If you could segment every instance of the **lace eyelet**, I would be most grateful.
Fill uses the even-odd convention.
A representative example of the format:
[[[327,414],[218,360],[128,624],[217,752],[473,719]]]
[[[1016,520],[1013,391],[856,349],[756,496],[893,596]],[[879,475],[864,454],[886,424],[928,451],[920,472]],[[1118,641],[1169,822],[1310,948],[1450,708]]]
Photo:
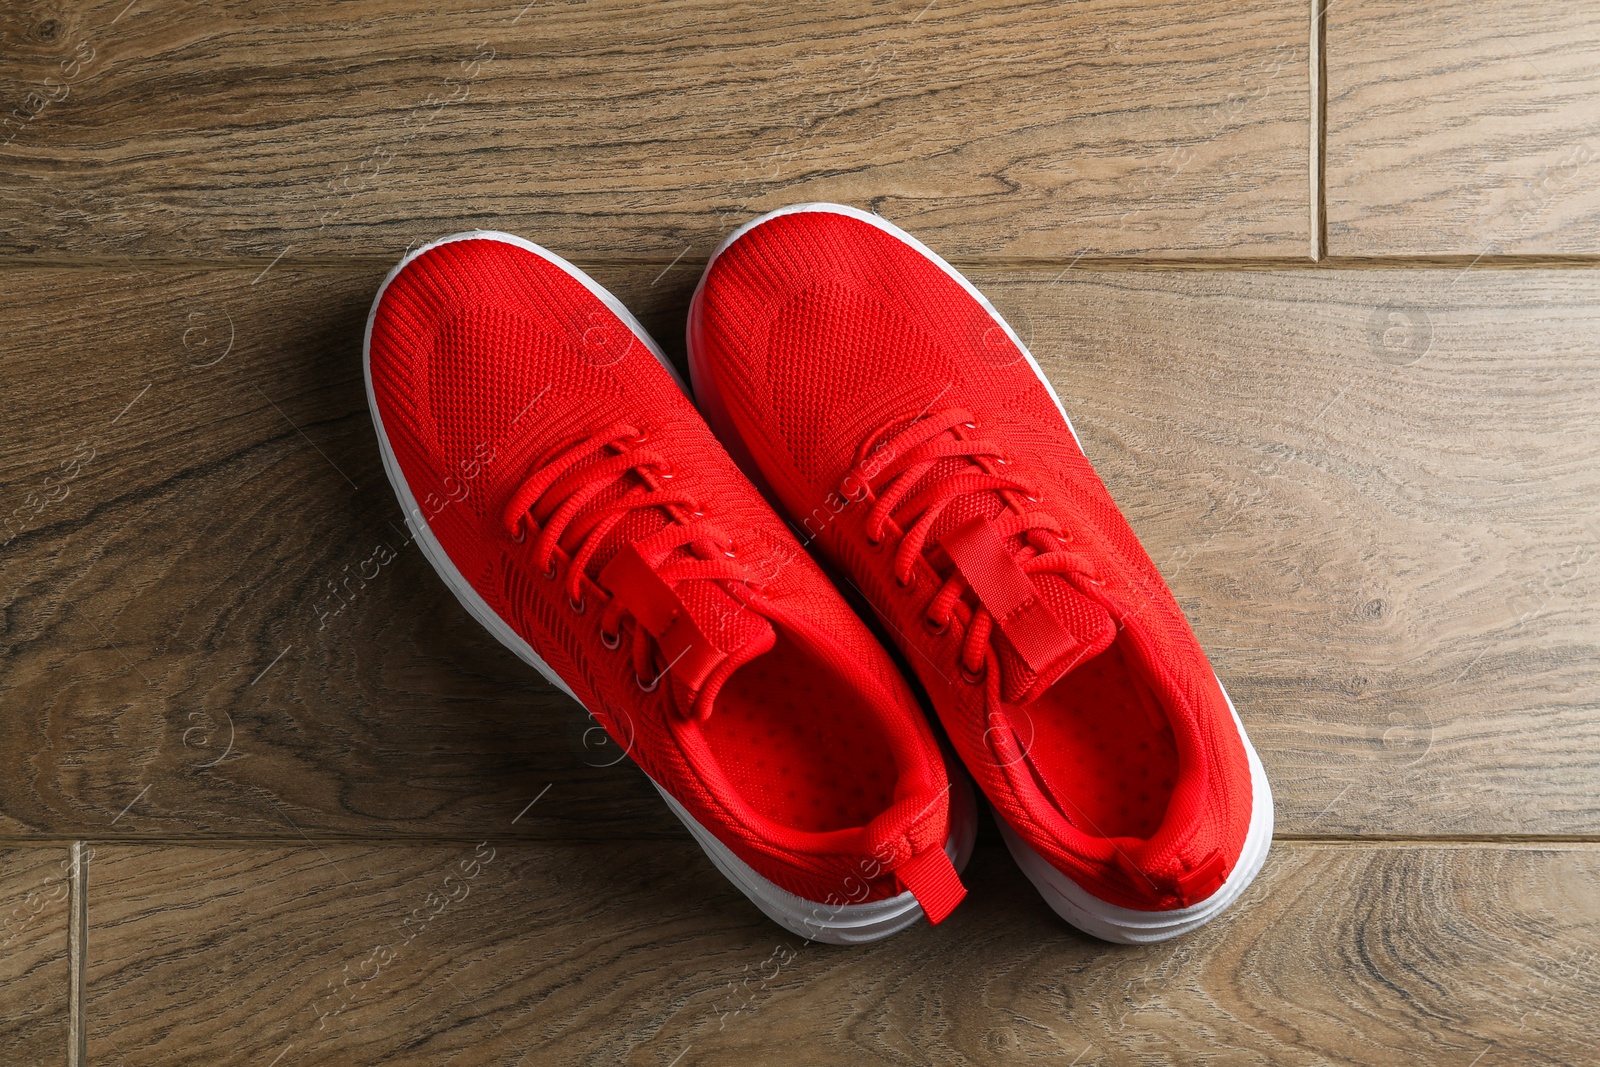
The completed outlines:
[[[729,547],[722,552],[724,556],[731,559],[736,557],[736,553],[737,545],[730,543]]]
[[[909,580],[902,580],[897,574],[895,577],[896,584],[902,589],[909,589],[915,586],[917,579],[914,573]]]
[[[970,684],[976,685],[982,682],[986,673],[986,669],[975,674],[969,671],[963,662],[959,666],[959,671],[964,681]]]
[[[569,596],[568,601],[569,610],[576,615],[581,615],[585,613],[587,606],[586,601],[582,598],[575,600]]]
[[[557,567],[553,559],[548,567],[543,573],[543,577],[548,581],[555,581],[558,575]]]
[[[636,673],[635,680],[638,687],[641,691],[648,693],[654,692],[658,688],[660,680],[660,676],[654,679],[647,685]]]
[[[927,632],[935,636],[941,636],[948,632],[949,626],[948,620],[942,623],[939,623],[924,614],[923,619],[924,627]]]
[[[600,639],[603,647],[608,650],[615,650],[620,647],[621,639],[620,633],[614,634],[609,634],[602,630],[600,634]]]
[[[630,443],[635,445],[643,443],[649,439],[649,435],[647,429],[637,429],[633,435],[627,438]]]
[[[524,527],[519,526],[516,532],[508,535],[510,539],[514,543],[521,544],[526,541],[526,531]]]

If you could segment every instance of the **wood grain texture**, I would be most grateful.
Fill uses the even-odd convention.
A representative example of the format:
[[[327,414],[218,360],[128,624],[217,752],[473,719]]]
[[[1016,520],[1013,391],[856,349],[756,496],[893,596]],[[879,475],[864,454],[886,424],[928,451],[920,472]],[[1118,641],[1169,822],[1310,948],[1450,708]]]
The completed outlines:
[[[1328,249],[1334,254],[1455,254],[1600,253],[1600,66],[1600,8],[1574,0],[1536,0],[1520,4],[1410,4],[1395,0],[1335,0],[1326,7]]]
[[[7,311],[0,496],[8,509],[41,499],[0,557],[6,669],[0,677],[0,833],[137,835],[474,834],[517,810],[549,783],[553,817],[516,831],[542,837],[679,835],[643,776],[585,733],[584,716],[472,623],[399,530],[397,507],[379,467],[360,379],[358,338],[378,273],[269,271],[15,272]],[[1275,784],[1280,832],[1308,834],[1600,834],[1600,577],[1600,424],[1600,275],[1587,272],[1090,272],[973,274],[1033,345],[1112,491],[1168,578],[1238,704]],[[612,267],[598,273],[681,356],[681,321],[697,263],[666,273]],[[93,448],[56,502],[44,483]],[[59,353],[70,347],[94,355],[64,375]]]
[[[1600,14],[1571,0],[1502,7],[1338,0],[1325,4],[1326,153],[1314,152],[1310,8],[1301,0],[870,1],[859,5],[549,2],[23,0],[0,7],[0,847],[0,1064],[50,1063],[143,1064],[819,1064],[1588,1064],[1600,985],[1600,271],[1487,270],[1535,253],[1589,265],[1600,250]],[[1259,879],[1224,918],[1172,944],[1108,947],[1062,925],[1019,873],[985,817],[964,903],[947,922],[849,951],[802,943],[765,919],[715,871],[640,775],[575,706],[472,623],[409,541],[378,459],[360,377],[360,331],[382,271],[409,246],[471,226],[516,231],[580,262],[628,303],[682,366],[683,309],[714,243],[757,211],[822,198],[875,208],[960,262],[1030,342],[1106,481],[1178,596],[1237,703],[1274,782],[1280,837]],[[1325,173],[1327,248],[1333,256],[1453,256],[1454,270],[1262,270],[1312,253],[1309,161]],[[69,842],[89,854],[87,880],[69,885]]]
[[[72,893],[70,865],[66,848],[0,849],[0,1061],[9,1064],[39,1064],[63,1062],[68,1041],[69,981],[68,948],[68,913]]]
[[[424,237],[483,225],[521,232],[566,255],[671,258],[690,248],[703,257],[726,231],[751,213],[794,201],[830,199],[886,209],[954,253],[1048,256],[1094,253],[1229,256],[1307,253],[1307,8],[1289,0],[1185,0],[1156,7],[1130,0],[1070,3],[897,0],[807,7],[782,4],[466,3],[441,19],[436,4],[379,2],[164,4],[26,2],[7,6],[3,30],[11,60],[0,110],[14,115],[0,136],[0,256],[92,256],[389,255]]]
[[[1229,916],[1176,943],[1139,948],[1106,945],[1071,931],[1047,910],[1000,847],[981,847],[968,870],[971,896],[942,927],[919,926],[865,949],[806,945],[767,922],[687,843],[500,845],[442,847],[333,845],[293,849],[100,845],[91,909],[88,1017],[90,1061],[129,1065],[233,1062],[319,1064],[782,1064],[839,1064],[1119,1063],[1316,1064],[1472,1063],[1577,1064],[1588,1060],[1589,1036],[1578,1022],[1600,1011],[1600,900],[1591,889],[1600,870],[1592,848],[1389,848],[1280,845],[1258,881]]]

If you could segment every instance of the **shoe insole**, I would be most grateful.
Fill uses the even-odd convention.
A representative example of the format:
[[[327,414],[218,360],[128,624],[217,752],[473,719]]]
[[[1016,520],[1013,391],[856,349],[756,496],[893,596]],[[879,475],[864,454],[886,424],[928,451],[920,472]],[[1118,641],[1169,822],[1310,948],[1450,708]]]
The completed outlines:
[[[721,690],[702,732],[725,774],[743,798],[762,815],[782,825],[807,832],[821,832],[863,826],[892,803],[896,772],[891,749],[862,698],[780,631],[775,647],[736,670]]]
[[[1170,800],[1178,769],[1177,750],[1166,714],[1140,674],[1132,667],[1120,637],[1102,653],[1072,671],[1025,710],[1012,713],[1018,739],[1047,783],[1057,791],[1056,801],[1072,823],[1091,836],[1148,838],[1160,825]]]

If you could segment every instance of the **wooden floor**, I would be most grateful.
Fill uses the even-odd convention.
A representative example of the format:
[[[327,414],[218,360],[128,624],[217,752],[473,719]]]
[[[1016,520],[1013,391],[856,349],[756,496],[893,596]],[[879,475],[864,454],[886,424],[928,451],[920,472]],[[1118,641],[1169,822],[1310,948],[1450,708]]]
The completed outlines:
[[[1588,1064],[1600,1001],[1600,10],[1590,3],[1308,0],[932,0],[805,5],[243,0],[21,0],[0,15],[0,1064],[909,1064]],[[966,270],[1031,343],[1115,496],[1168,578],[1236,700],[1277,792],[1278,839],[1261,877],[1225,918],[1176,943],[1125,949],[1079,936],[1047,911],[986,825],[957,914],[862,950],[803,944],[766,921],[716,873],[635,769],[597,739],[584,716],[467,618],[409,541],[378,460],[359,367],[360,327],[382,273],[410,246],[474,225],[513,230],[569,256],[620,295],[680,362],[687,297],[717,239],[757,211],[820,198],[866,206],[910,229]]]

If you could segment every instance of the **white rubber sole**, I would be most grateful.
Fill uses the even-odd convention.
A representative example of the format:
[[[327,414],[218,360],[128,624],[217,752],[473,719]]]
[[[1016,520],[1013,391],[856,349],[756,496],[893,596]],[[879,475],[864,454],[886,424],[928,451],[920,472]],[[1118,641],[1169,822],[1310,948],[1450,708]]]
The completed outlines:
[[[1212,896],[1187,908],[1164,912],[1147,912],[1118,907],[1095,897],[1033,850],[996,811],[996,820],[1014,858],[1053,910],[1068,922],[1087,933],[1112,942],[1134,944],[1166,940],[1192,930],[1214,918],[1245,890],[1259,871],[1270,848],[1275,810],[1264,769],[1224,688],[1224,693],[1246,751],[1252,779],[1252,815],[1240,858],[1229,878]],[[879,216],[844,205],[828,203],[801,203],[780,208],[743,224],[720,243],[710,257],[695,292],[687,326],[690,377],[703,412],[713,430],[745,472],[777,503],[732,421],[714,380],[704,363],[701,316],[705,281],[718,256],[751,229],[776,217],[803,212],[821,212],[845,215],[873,226],[905,242],[946,273],[974,298],[1022,353],[1034,374],[1050,395],[1080,450],[1083,445],[1056,391],[1025,344],[984,295],[956,269],[912,235]]]
[[[366,391],[385,473],[403,509],[408,529],[425,557],[468,612],[498,640],[581,706],[571,688],[504,619],[499,616],[457,569],[432,532],[401,471],[388,440],[374,394],[370,364],[370,344],[376,312],[390,283],[412,260],[441,245],[461,240],[482,239],[509,243],[545,259],[585,286],[625,323],[641,343],[655,356],[681,390],[689,395],[684,381],[637,319],[610,293],[579,269],[541,246],[504,232],[474,230],[447,236],[410,252],[387,274],[371,306],[363,338],[363,366]],[[880,939],[913,924],[925,914],[909,890],[890,899],[862,904],[831,905],[810,901],[784,890],[748,866],[703,826],[671,795],[651,779],[670,807],[717,868],[764,913],[803,938],[839,944],[862,943]],[[960,871],[970,856],[976,828],[975,804],[963,772],[952,771],[951,833],[945,847]],[[957,821],[959,794],[964,787],[966,802],[960,825]]]

